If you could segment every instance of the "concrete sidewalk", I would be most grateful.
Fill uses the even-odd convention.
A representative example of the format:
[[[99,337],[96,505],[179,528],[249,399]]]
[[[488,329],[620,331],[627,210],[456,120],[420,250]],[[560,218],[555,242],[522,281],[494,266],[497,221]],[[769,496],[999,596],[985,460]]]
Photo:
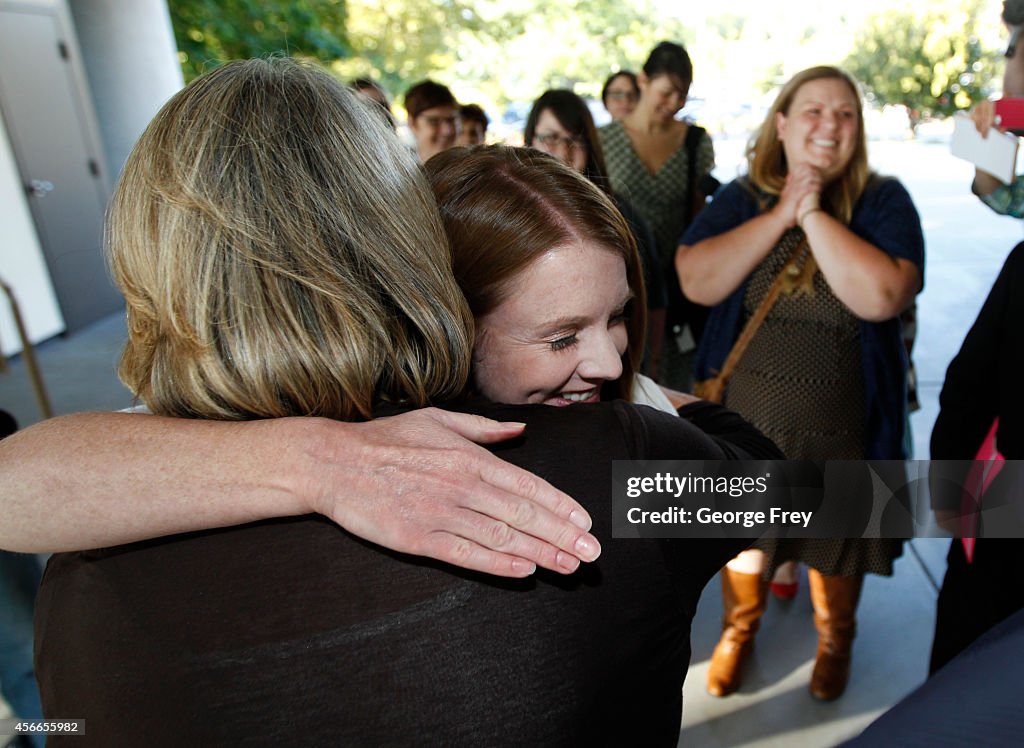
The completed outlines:
[[[924,681],[931,644],[937,586],[943,572],[948,540],[919,540],[908,542],[891,578],[867,577],[860,605],[850,684],[844,696],[831,704],[814,701],[807,689],[817,647],[805,569],[796,599],[784,602],[771,597],[739,692],[721,700],[705,692],[706,673],[712,651],[719,637],[722,606],[718,578],[712,581],[701,601],[693,629],[693,657],[684,690],[684,712],[679,746],[831,746],[856,735],[876,717]]]

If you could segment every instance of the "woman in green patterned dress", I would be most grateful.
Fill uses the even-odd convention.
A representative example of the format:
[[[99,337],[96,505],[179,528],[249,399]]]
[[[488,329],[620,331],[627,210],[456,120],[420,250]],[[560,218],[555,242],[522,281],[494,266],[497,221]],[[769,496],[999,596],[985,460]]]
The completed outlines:
[[[678,287],[673,264],[678,239],[706,197],[690,186],[700,184],[714,167],[714,153],[711,139],[703,129],[675,117],[686,102],[693,75],[691,59],[682,45],[663,41],[654,48],[638,77],[640,97],[634,110],[622,120],[613,122],[598,131],[613,191],[630,202],[651,227],[667,284],[673,289]],[[683,354],[677,341],[686,322],[690,320],[695,338],[699,336],[701,310],[685,304],[683,298],[670,299],[670,313],[657,378],[661,384],[678,390],[689,391],[691,362]]]

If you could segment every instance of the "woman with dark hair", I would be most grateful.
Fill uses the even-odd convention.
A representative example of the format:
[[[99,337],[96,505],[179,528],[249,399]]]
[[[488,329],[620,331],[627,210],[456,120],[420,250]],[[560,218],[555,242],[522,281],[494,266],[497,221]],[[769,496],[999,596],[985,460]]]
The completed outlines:
[[[655,252],[654,238],[649,225],[628,201],[613,193],[608,177],[601,146],[590,110],[579,96],[569,90],[549,90],[536,100],[528,116],[524,132],[524,144],[550,154],[580,172],[613,199],[629,225],[640,252],[647,295],[648,325],[644,370],[653,378],[657,378],[667,300],[664,279],[659,271],[660,263]]]
[[[714,153],[711,139],[704,130],[691,123],[675,119],[686,102],[693,76],[691,59],[682,45],[664,41],[655,47],[637,78],[640,94],[636,107],[628,116],[601,128],[600,135],[612,188],[632,203],[650,225],[655,237],[659,267],[667,286],[669,309],[658,375],[662,385],[689,392],[691,383],[690,361],[684,356],[680,341],[685,326],[689,324],[694,339],[699,339],[705,313],[687,302],[679,292],[673,262],[679,238],[707,197],[698,188],[714,167]]]
[[[602,88],[601,98],[605,108],[614,120],[620,120],[627,116],[635,109],[640,93],[636,74],[626,70],[621,70],[608,77]]]
[[[904,460],[906,357],[898,316],[922,289],[924,242],[919,217],[908,192],[897,180],[878,176],[869,168],[862,102],[856,81],[841,69],[822,65],[799,72],[782,89],[747,150],[748,174],[723,187],[682,238],[676,261],[685,292],[697,301],[713,307],[698,353],[697,379],[709,379],[720,373],[747,319],[752,318],[771,289],[779,294],[742,353],[727,384],[724,402],[774,438],[790,459]],[[891,575],[893,560],[902,553],[902,540],[882,539],[764,540],[723,569],[724,629],[708,672],[708,691],[724,697],[739,687],[742,663],[749,652],[765,605],[767,580],[776,565],[791,559],[807,564],[819,646],[809,690],[816,699],[831,700],[843,694],[849,673],[857,604],[865,573]]]

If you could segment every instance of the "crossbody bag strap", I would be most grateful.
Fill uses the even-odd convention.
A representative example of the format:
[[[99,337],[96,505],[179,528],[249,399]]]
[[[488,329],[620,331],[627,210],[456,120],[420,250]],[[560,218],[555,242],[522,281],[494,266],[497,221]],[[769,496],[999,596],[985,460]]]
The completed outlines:
[[[791,265],[799,256],[800,252],[807,246],[806,237],[796,245],[781,270],[751,316],[747,321],[716,376],[707,382],[701,382],[706,398],[721,402],[725,386],[754,336],[776,302],[783,288],[784,282]]]
[[[696,183],[697,151],[699,142],[705,131],[702,127],[688,122],[688,129],[684,141],[684,145],[687,155],[687,200],[684,206],[685,226],[689,226],[695,216],[696,198]]]

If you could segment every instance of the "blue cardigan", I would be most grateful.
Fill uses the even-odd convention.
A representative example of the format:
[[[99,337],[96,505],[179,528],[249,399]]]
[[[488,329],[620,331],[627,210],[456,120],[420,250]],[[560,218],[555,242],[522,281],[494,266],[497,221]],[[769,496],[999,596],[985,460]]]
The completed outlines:
[[[906,377],[907,361],[898,317],[879,322],[860,321],[861,356],[865,387],[866,438],[865,455],[867,459],[901,459],[905,457],[903,435],[906,416]],[[853,233],[894,257],[907,259],[917,266],[924,284],[924,241],[918,213],[907,190],[895,179],[874,178],[855,207],[849,228]],[[744,177],[719,188],[711,204],[701,211],[680,240],[681,244],[691,245],[731,230],[759,214],[758,203],[753,187]],[[748,278],[728,297],[711,310],[696,357],[696,379],[710,378],[721,367],[741,329],[743,304]]]

